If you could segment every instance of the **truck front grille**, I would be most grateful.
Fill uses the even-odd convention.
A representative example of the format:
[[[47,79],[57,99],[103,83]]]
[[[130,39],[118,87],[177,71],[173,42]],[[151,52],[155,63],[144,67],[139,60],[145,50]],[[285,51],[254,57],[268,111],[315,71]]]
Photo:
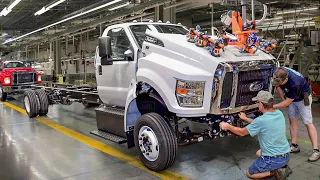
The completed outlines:
[[[238,107],[251,105],[255,103],[251,99],[256,96],[260,90],[264,90],[268,91],[269,89],[271,73],[272,69],[268,68],[269,69],[264,69],[245,71],[241,71],[237,72],[238,76],[234,76],[232,72],[227,72],[224,78],[221,93],[221,98],[220,105],[221,109],[226,108],[233,106]],[[233,90],[234,86],[238,88],[234,90],[236,92],[236,96],[237,97],[233,98]],[[232,104],[233,99],[236,101]],[[237,87],[236,85],[233,83],[237,82]],[[235,80],[234,77],[238,77]]]
[[[37,76],[37,74],[33,72],[16,72],[14,73],[13,74],[13,84],[15,85],[24,84],[28,83],[26,84],[31,84],[35,82],[36,82]]]
[[[261,70],[243,71],[239,72],[238,77],[238,82],[237,93],[236,102],[235,106],[237,107],[241,106],[245,106],[254,104],[255,102],[252,101],[252,98],[256,96],[260,90],[263,90],[268,91],[270,82],[271,70],[272,69],[259,69]],[[255,85],[261,87],[256,89],[252,89],[253,85],[254,87]],[[250,88],[251,85],[251,90]]]

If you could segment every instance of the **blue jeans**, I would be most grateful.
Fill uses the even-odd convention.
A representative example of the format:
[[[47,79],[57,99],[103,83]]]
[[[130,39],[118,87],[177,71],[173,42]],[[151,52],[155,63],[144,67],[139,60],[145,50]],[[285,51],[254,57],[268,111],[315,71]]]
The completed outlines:
[[[272,171],[283,167],[287,164],[290,158],[290,154],[288,153],[284,155],[279,157],[261,156],[253,162],[254,163],[250,166],[248,171],[250,175],[266,172]]]

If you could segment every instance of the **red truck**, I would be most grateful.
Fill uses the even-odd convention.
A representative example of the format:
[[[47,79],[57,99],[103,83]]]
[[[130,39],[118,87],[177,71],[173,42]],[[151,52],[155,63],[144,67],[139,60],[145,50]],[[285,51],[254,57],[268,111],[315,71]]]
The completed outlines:
[[[16,60],[6,60],[4,61],[0,61],[0,95],[1,101],[6,101],[7,97],[8,94],[20,92],[28,88],[32,85],[39,84],[42,82],[41,78],[41,74],[36,72],[31,66],[31,64],[26,61]]]

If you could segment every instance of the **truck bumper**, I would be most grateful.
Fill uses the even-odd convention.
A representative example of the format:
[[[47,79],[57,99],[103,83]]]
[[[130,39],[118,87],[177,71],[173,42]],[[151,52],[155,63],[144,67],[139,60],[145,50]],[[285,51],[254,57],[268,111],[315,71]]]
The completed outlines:
[[[4,92],[9,94],[13,93],[17,93],[22,92],[26,89],[30,89],[32,87],[30,86],[35,84],[31,84],[30,85],[14,86],[4,86],[2,87],[3,91]]]

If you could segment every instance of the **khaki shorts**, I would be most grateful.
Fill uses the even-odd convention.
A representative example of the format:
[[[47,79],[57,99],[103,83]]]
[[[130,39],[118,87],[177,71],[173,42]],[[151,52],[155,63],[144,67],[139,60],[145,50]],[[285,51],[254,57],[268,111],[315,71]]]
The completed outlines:
[[[296,102],[292,102],[289,106],[289,112],[288,114],[289,118],[299,118],[299,113],[304,124],[312,124],[313,121],[311,109],[312,100],[312,96],[310,95],[309,97],[310,105],[306,106],[304,104],[304,100]]]

